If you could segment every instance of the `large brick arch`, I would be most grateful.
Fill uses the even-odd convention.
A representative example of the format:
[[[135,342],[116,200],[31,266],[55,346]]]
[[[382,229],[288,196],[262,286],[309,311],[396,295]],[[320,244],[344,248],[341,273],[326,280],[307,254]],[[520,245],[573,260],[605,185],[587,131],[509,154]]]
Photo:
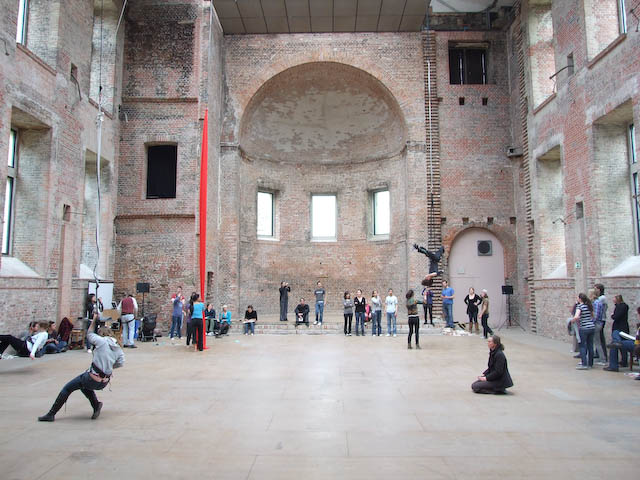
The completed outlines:
[[[404,150],[407,138],[407,127],[404,113],[393,93],[378,79],[366,71],[343,63],[328,61],[302,63],[284,70],[271,77],[258,88],[242,111],[237,136],[241,149],[252,158],[261,158],[300,162],[307,156],[317,161],[334,161],[344,156],[343,160],[356,161],[390,158]]]

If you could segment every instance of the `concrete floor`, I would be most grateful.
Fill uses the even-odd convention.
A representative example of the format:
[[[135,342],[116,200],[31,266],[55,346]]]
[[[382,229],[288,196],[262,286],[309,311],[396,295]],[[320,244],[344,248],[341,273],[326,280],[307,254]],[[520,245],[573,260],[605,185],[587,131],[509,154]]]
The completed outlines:
[[[126,350],[127,365],[116,373],[111,390],[98,393],[105,406],[98,421],[90,421],[90,406],[80,391],[73,394],[53,424],[36,422],[36,417],[46,412],[63,384],[88,366],[91,356],[80,350],[35,360],[21,359],[0,360],[0,477],[4,479],[148,478],[289,479],[514,478],[600,479],[604,478],[640,478],[640,383],[619,372],[577,371],[567,343],[534,337],[513,329],[502,332],[514,385],[507,396],[474,395],[468,386],[486,366],[487,348],[482,337],[423,336],[423,351],[406,350],[406,337],[344,337],[340,335],[233,335],[220,339],[208,338],[212,348],[202,353],[166,342],[141,344],[137,350]]]

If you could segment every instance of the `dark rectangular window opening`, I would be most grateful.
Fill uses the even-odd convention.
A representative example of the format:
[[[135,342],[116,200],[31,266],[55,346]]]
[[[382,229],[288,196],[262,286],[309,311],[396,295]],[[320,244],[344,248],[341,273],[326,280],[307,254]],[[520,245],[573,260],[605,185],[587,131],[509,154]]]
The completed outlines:
[[[576,219],[582,219],[584,216],[584,209],[583,202],[577,202],[576,205],[575,216],[576,214]]]
[[[459,105],[461,105],[461,106],[465,104],[465,97],[459,97]]]
[[[450,47],[449,54],[450,84],[487,84],[487,48],[472,48]]]
[[[147,194],[146,198],[150,199],[161,198],[176,198],[177,155],[177,145],[156,145],[147,147]]]
[[[482,100],[482,104],[483,106],[487,106],[488,104],[488,97],[483,97]]]
[[[573,53],[572,53],[567,56],[567,75],[571,77],[574,73],[574,58]]]

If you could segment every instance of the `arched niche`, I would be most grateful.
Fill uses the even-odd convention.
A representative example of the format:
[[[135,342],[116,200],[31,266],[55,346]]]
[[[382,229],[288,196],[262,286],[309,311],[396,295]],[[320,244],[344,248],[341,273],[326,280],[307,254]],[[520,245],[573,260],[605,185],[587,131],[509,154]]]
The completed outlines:
[[[239,143],[244,155],[254,160],[258,159],[299,164],[303,163],[340,164],[383,159],[395,156],[403,150],[406,142],[407,130],[403,115],[397,101],[381,82],[367,72],[351,66],[334,62],[313,62],[290,68],[276,75],[263,84],[249,102],[241,120]]]

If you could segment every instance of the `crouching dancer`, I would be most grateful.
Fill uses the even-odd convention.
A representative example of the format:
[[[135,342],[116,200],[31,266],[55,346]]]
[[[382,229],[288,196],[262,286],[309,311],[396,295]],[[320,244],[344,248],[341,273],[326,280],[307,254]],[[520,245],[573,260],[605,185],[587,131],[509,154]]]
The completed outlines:
[[[95,391],[104,389],[111,379],[112,369],[122,367],[125,359],[123,351],[111,332],[108,328],[103,327],[99,329],[99,334],[89,333],[87,339],[88,343],[93,346],[93,360],[89,369],[69,382],[63,387],[48,413],[37,418],[41,421],[54,422],[56,414],[65,403],[72,392],[79,389],[88,399],[93,409],[91,419],[95,420],[99,417],[103,403],[98,401]]]
[[[474,393],[487,393],[502,394],[506,393],[506,388],[512,387],[513,383],[508,370],[507,364],[507,360],[503,352],[504,347],[501,343],[500,337],[496,335],[491,335],[488,340],[488,345],[490,350],[488,363],[488,367],[478,379],[473,383],[471,387]]]

